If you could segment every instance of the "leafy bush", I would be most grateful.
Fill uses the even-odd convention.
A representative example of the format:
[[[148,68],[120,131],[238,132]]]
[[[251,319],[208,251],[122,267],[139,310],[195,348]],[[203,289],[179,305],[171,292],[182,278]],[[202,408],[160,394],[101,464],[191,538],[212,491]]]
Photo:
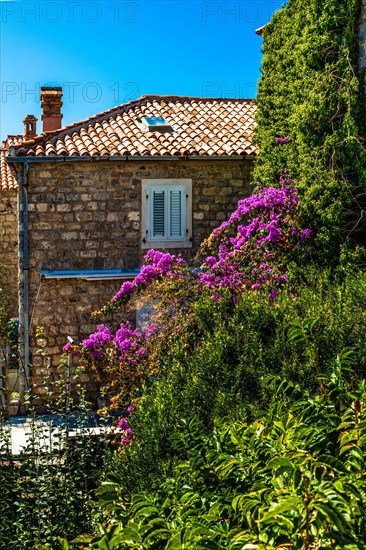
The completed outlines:
[[[150,250],[140,276],[132,283],[124,283],[116,296],[102,313],[125,305],[134,295],[150,294],[158,305],[157,318],[144,334],[124,324],[114,337],[103,324],[81,347],[68,346],[69,351],[81,354],[84,361],[91,358],[100,375],[106,377],[111,389],[119,388],[116,403],[132,403],[132,413],[124,427],[120,456],[115,458],[112,470],[118,485],[121,506],[125,506],[136,492],[160,487],[162,479],[173,476],[177,461],[186,458],[172,443],[172,434],[179,433],[182,417],[189,425],[193,420],[202,437],[208,438],[216,422],[239,422],[243,416],[253,420],[265,410],[270,414],[274,388],[268,384],[268,376],[278,376],[314,395],[321,394],[327,402],[329,397],[322,379],[333,371],[338,357],[352,356],[353,364],[352,376],[358,380],[365,372],[365,321],[366,279],[364,273],[355,271],[351,276],[341,270],[320,272],[316,267],[299,268],[303,241],[309,236],[303,228],[298,213],[298,202],[286,176],[278,190],[261,190],[258,195],[240,202],[238,210],[201,246],[199,270],[188,266],[181,258]]]
[[[11,398],[11,393],[15,389],[8,385],[9,380],[7,378],[8,369],[12,367],[19,368],[18,339],[18,321],[10,318],[9,312],[11,304],[5,287],[6,275],[6,267],[0,263],[0,414],[6,412],[7,404]]]
[[[83,538],[84,543],[88,540],[90,548],[142,548],[146,549],[205,548],[232,550],[248,548],[266,550],[282,547],[303,549],[326,548],[363,549],[366,536],[364,483],[366,448],[365,384],[361,382],[356,386],[350,377],[351,358],[347,352],[336,359],[333,372],[321,380],[326,393],[314,396],[299,386],[276,376],[268,377],[266,383],[273,388],[273,399],[268,411],[253,421],[244,410],[242,419],[230,424],[216,422],[210,435],[202,433],[201,426],[194,420],[181,422],[178,431],[170,437],[177,456],[170,476],[151,489],[135,494],[128,502],[121,489],[120,479],[110,475],[97,492],[108,513],[110,526],[100,536]]]
[[[364,244],[365,228],[363,217],[365,206],[365,112],[364,77],[358,66],[359,49],[357,38],[360,18],[361,0],[309,0],[289,0],[275,15],[264,31],[262,74],[257,95],[256,138],[260,151],[253,177],[262,184],[270,186],[278,169],[288,169],[296,182],[301,200],[300,208],[308,226],[314,231],[316,246],[312,252],[314,258],[329,265],[338,263],[342,244]],[[286,135],[286,144],[277,139]]]
[[[212,302],[208,296],[202,297],[194,304],[194,314],[190,316],[184,331],[166,338],[159,351],[160,376],[150,389],[146,388],[136,405],[129,421],[134,435],[134,442],[125,448],[115,463],[114,472],[119,477],[121,494],[131,495],[138,489],[145,489],[160,482],[161,476],[169,472],[176,456],[170,437],[179,430],[181,419],[185,418],[189,424],[193,419],[203,434],[209,434],[216,421],[235,421],[241,418],[244,409],[247,418],[254,418],[269,407],[273,397],[273,386],[267,384],[268,376],[275,375],[315,395],[324,392],[318,377],[330,375],[337,363],[337,358],[349,353],[352,360],[352,377],[356,380],[366,376],[366,343],[364,337],[366,326],[365,308],[366,302],[366,274],[357,272],[345,278],[332,276],[327,272],[319,274],[311,268],[301,274],[306,284],[299,288],[296,296],[283,291],[277,296],[276,304],[261,294],[247,294],[235,305],[229,297],[226,301]],[[294,276],[289,276],[289,284],[298,283]]]

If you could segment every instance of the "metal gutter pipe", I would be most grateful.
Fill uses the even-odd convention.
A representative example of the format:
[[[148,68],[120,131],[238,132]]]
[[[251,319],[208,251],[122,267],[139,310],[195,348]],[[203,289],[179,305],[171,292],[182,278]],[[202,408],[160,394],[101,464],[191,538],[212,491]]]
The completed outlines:
[[[108,162],[113,161],[124,162],[128,161],[151,162],[162,162],[166,161],[170,162],[174,161],[178,162],[191,161],[231,161],[256,160],[256,155],[221,156],[217,155],[207,156],[194,155],[178,156],[136,156],[111,156],[107,157],[99,156],[39,156],[33,157],[8,155],[7,160],[8,163],[24,163],[33,162],[40,163],[49,162],[53,163],[72,162]]]
[[[134,279],[140,272],[139,268],[135,270],[65,270],[56,270],[52,271],[46,270],[41,270],[40,275],[45,279],[84,279],[88,281],[101,280],[116,280],[120,279],[129,280]]]

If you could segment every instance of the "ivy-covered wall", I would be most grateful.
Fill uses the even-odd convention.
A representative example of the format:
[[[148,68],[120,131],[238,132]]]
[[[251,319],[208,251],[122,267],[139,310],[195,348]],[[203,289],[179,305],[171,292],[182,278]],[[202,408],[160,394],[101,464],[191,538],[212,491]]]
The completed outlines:
[[[361,0],[289,0],[287,4],[274,15],[273,19],[264,29],[262,76],[259,87],[256,140],[261,148],[253,179],[265,185],[272,184],[279,169],[287,169],[303,197],[302,203],[307,225],[313,228],[319,257],[328,262],[339,257],[339,252],[347,246],[362,242],[365,238],[364,211],[365,206],[366,158],[364,140],[366,135],[364,85],[364,77],[359,64],[359,39]],[[289,137],[286,143],[277,142],[275,137]]]
[[[366,0],[362,0],[361,13],[359,32],[359,61],[360,69],[364,71],[366,70]],[[366,86],[366,77],[364,80],[365,88]]]

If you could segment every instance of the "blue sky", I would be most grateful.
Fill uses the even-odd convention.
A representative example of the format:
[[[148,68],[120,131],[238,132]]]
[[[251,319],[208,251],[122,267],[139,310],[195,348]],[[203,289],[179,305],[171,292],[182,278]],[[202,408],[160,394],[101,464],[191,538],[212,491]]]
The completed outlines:
[[[260,73],[262,39],[255,34],[255,30],[270,20],[274,12],[284,4],[284,0],[243,0],[239,1],[179,0],[172,2],[168,0],[61,0],[15,1],[0,0],[0,72],[1,86],[0,109],[0,135],[3,140],[7,134],[23,133],[22,119],[28,114],[33,114],[39,119],[37,130],[41,131],[39,88],[45,85],[58,85],[64,87],[63,126],[149,93],[214,97],[254,97]]]

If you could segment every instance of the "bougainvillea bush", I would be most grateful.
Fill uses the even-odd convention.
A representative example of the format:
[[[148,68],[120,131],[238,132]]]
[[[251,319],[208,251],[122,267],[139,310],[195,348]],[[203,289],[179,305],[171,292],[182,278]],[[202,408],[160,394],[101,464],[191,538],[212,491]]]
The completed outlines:
[[[147,299],[154,303],[154,318],[138,329],[125,322],[113,333],[101,319],[98,329],[78,347],[66,346],[83,361],[92,363],[112,397],[113,405],[123,410],[117,424],[121,432],[118,451],[112,455],[98,493],[100,498],[96,521],[100,522],[99,534],[79,538],[72,544],[96,548],[233,548],[316,548],[362,548],[365,532],[364,515],[364,384],[361,380],[366,370],[365,312],[366,296],[365,273],[324,270],[303,260],[313,234],[302,225],[297,194],[287,173],[281,173],[278,187],[261,188],[256,195],[240,201],[235,212],[204,241],[194,262],[189,263],[179,256],[150,249],[139,276],[124,285],[98,316]]]
[[[298,212],[299,200],[291,179],[286,172],[280,172],[278,185],[268,188],[262,188],[255,194],[238,202],[238,206],[229,219],[220,225],[201,246],[197,258],[189,264],[181,256],[150,249],[145,256],[145,263],[133,281],[124,282],[118,292],[99,314],[99,316],[124,307],[131,300],[153,299],[156,310],[153,320],[140,328],[135,328],[127,321],[123,322],[114,334],[102,321],[93,333],[78,346],[66,345],[64,349],[79,354],[82,362],[92,363],[116,407],[128,405],[131,400],[141,395],[144,388],[160,375],[162,370],[161,351],[167,341],[187,339],[187,326],[194,327],[196,318],[195,309],[197,304],[208,299],[212,302],[236,304],[246,294],[259,294],[274,304],[281,289],[286,287],[287,280],[286,265],[295,255],[299,256],[311,235],[310,229],[302,227]],[[192,330],[190,341],[184,344],[186,350],[201,331],[196,327],[196,331]]]

